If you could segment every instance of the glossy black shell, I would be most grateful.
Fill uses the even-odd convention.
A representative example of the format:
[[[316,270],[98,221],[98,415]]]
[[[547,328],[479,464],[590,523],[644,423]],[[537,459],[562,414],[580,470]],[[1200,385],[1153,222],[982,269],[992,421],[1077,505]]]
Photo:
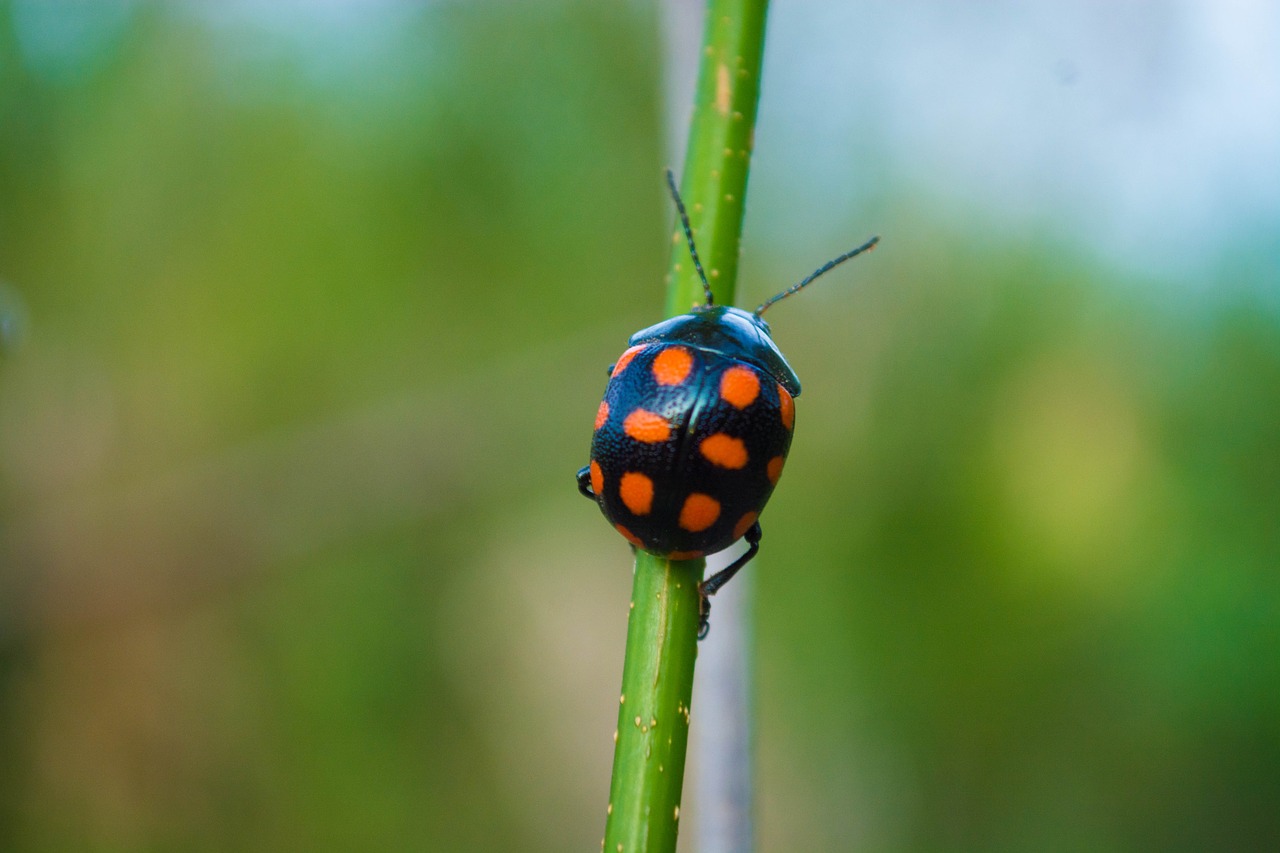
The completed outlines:
[[[686,343],[700,350],[711,352],[753,365],[771,376],[794,397],[801,393],[800,381],[772,339],[770,327],[763,319],[752,313],[730,306],[710,306],[668,319],[633,334],[628,343],[633,346],[651,342]]]
[[[775,345],[764,322],[740,309],[716,307],[670,319],[633,335],[606,388],[592,442],[590,472],[597,503],[608,520],[635,545],[656,554],[684,559],[721,551],[742,536],[763,510],[779,477],[791,442],[798,380]],[[685,364],[687,353],[688,373],[676,383],[661,362]]]

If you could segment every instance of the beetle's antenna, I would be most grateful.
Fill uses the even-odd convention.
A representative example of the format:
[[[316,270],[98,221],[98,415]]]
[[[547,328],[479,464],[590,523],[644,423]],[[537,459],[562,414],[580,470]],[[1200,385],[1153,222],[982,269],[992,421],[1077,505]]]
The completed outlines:
[[[754,315],[758,317],[774,303],[795,293],[822,275],[843,262],[872,249],[876,246],[880,238],[877,236],[872,238],[864,244],[828,262],[800,282],[771,297],[754,310]]]
[[[700,278],[706,295],[706,305],[710,307],[714,302],[712,291],[702,267],[695,245],[690,222],[684,205],[678,191],[672,170],[667,168],[666,174],[668,186],[677,208],[688,243],[693,262]]]

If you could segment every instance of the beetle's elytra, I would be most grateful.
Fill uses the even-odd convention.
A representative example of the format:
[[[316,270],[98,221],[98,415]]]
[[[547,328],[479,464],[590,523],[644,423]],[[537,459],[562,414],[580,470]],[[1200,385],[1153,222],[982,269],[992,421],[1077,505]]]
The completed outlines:
[[[706,297],[705,305],[635,333],[611,371],[604,397],[597,411],[589,464],[577,473],[579,491],[596,502],[608,521],[634,546],[670,559],[693,559],[720,551],[744,536],[750,548],[739,559],[701,584],[702,611],[699,638],[707,633],[710,597],[757,553],[761,530],[758,520],[782,472],[792,438],[799,381],[774,342],[762,314],[772,303],[793,294],[838,264],[876,246],[878,237],[822,266],[807,278],[767,300],[753,312],[715,304],[697,253],[689,221],[670,170],[667,178]]]

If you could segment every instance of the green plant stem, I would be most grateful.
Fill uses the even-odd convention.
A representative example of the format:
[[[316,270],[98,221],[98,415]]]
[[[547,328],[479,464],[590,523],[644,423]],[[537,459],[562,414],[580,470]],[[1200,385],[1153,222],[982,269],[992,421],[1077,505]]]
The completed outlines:
[[[630,615],[605,844],[606,851],[674,851],[679,823],[679,812],[688,736],[698,620],[698,585],[703,575],[703,560],[670,561],[638,551]]]
[[[671,853],[675,850],[688,735],[699,609],[697,588],[704,571],[704,560],[672,561],[637,551],[604,849],[610,853]],[[733,304],[748,173],[758,101],[767,0],[709,0],[694,108],[681,188],[717,304]],[[667,316],[678,315],[705,300],[680,229],[675,225],[665,307]]]
[[[732,304],[734,297],[749,168],[759,96],[767,0],[709,0],[696,95],[680,189],[717,304]],[[704,301],[702,288],[677,225],[673,232],[671,270],[665,307],[668,317],[685,312]]]

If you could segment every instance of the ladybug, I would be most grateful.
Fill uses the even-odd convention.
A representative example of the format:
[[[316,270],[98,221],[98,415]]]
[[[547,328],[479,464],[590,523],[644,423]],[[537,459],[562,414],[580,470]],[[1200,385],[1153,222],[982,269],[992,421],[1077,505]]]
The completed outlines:
[[[757,553],[761,537],[760,516],[781,475],[792,439],[799,380],[772,339],[770,327],[761,316],[773,303],[796,292],[838,264],[876,246],[878,237],[828,262],[799,283],[771,297],[752,312],[716,304],[698,256],[689,220],[670,170],[666,176],[707,301],[703,305],[635,333],[617,362],[609,367],[609,380],[596,416],[589,464],[576,472],[579,492],[596,502],[607,520],[635,547],[672,560],[689,560],[720,551],[744,537],[749,549],[734,562],[700,584],[699,640],[709,631],[709,598]]]

